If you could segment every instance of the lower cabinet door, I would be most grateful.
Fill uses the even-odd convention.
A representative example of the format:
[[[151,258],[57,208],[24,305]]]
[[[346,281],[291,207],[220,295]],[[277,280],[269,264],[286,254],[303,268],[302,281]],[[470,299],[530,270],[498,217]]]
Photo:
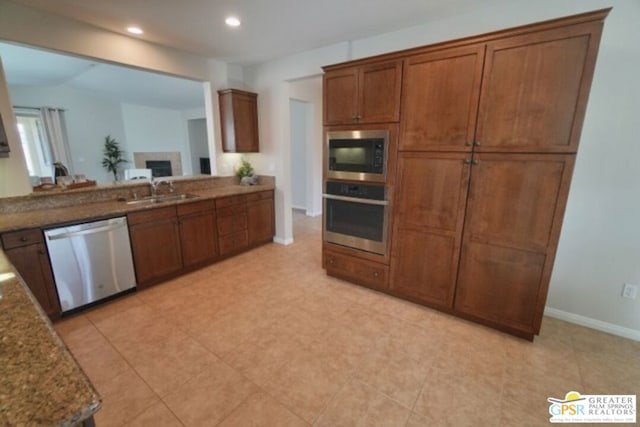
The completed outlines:
[[[248,202],[247,205],[247,223],[249,239],[249,245],[252,246],[256,244],[271,241],[274,234],[274,208],[273,197],[263,200]]]
[[[177,218],[138,224],[130,227],[130,234],[136,272],[138,288],[142,288],[146,285],[177,272],[182,269],[182,259],[179,229]]]
[[[45,245],[42,243],[14,248],[5,251],[6,255],[25,281],[34,296],[46,314],[52,319],[59,318],[61,311],[54,280]]]
[[[494,324],[529,334],[538,334],[542,316],[568,192],[575,155],[495,154],[475,154],[474,158],[478,161],[473,166],[460,262],[459,277],[454,307],[456,311],[489,321]]]
[[[470,168],[470,153],[435,153],[431,152],[415,153],[406,152],[399,154],[397,178],[397,187],[399,191],[396,201],[391,259],[391,270],[390,289],[398,294],[406,296],[424,303],[448,308],[452,308],[455,287]]]
[[[216,225],[216,214],[212,211],[179,217],[181,245],[183,262],[184,267],[189,267],[205,263],[214,260],[218,255]]]

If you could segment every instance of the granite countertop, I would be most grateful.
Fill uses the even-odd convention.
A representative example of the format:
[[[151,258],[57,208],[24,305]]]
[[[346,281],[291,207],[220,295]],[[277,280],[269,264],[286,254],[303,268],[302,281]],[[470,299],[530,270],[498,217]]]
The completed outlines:
[[[199,197],[175,201],[170,201],[154,204],[127,204],[123,201],[112,200],[89,203],[66,207],[32,210],[27,212],[9,213],[0,213],[0,233],[28,228],[47,227],[66,223],[90,220],[94,219],[127,214],[127,213],[204,200],[276,189],[274,184],[259,184],[251,186],[230,185],[198,190],[184,191]]]
[[[101,398],[68,350],[54,330],[27,287],[16,274],[4,254],[0,250],[0,425],[43,425],[72,426],[92,416],[101,407]]]

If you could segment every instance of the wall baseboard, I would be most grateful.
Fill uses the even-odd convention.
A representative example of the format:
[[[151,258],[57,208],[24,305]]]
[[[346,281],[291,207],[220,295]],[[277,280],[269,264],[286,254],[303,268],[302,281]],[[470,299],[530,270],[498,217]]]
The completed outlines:
[[[306,214],[306,215],[310,217],[314,217],[321,216],[322,215],[322,211],[316,212],[307,211]]]
[[[294,242],[293,238],[290,238],[286,239],[278,237],[274,237],[273,239],[274,243],[280,244],[283,245],[289,245],[293,243]]]
[[[550,307],[546,306],[544,312],[545,315],[558,319],[604,332],[630,339],[637,341],[640,341],[640,331],[634,329],[628,328],[602,321],[568,312]]]

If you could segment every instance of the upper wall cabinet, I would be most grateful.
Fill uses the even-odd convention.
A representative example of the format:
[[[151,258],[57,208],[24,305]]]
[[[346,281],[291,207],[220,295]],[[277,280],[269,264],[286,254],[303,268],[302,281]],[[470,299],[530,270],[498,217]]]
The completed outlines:
[[[402,61],[391,61],[355,67],[343,68],[326,71],[323,78],[324,88],[324,125],[335,125],[361,123],[374,123],[397,122],[399,117],[402,65]]]
[[[218,90],[221,120],[222,136],[222,147],[224,152],[236,153],[259,152],[258,126],[257,105],[257,94],[235,89]]]
[[[572,26],[496,40],[488,43],[484,69],[484,73],[476,140],[477,151],[496,152],[527,152],[576,153],[578,145],[602,27],[600,22]]]
[[[474,138],[485,46],[480,44],[465,47],[448,49],[410,57],[405,60],[403,72],[403,86],[400,147],[400,151],[471,151]]]

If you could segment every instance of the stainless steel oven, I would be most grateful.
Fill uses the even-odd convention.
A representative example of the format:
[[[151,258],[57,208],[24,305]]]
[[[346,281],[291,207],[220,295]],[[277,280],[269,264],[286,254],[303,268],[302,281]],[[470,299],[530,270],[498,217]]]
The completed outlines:
[[[386,253],[387,241],[387,230],[388,204],[385,186],[381,184],[358,184],[330,181],[326,181],[326,191],[323,195],[324,201],[324,240],[331,243],[383,255]]]
[[[326,136],[325,175],[327,179],[338,179],[379,182],[385,182],[386,178],[387,150],[388,152],[390,130],[367,130],[327,131]]]

